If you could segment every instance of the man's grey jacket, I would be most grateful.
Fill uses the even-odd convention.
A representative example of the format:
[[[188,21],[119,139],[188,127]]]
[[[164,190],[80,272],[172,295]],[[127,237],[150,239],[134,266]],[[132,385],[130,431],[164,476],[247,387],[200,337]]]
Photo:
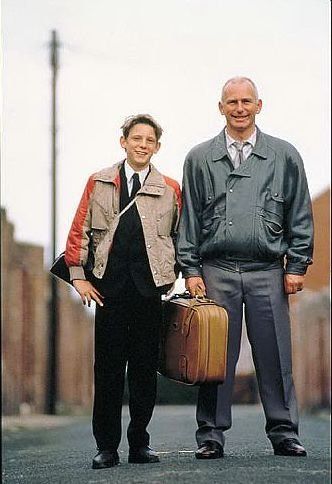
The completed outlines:
[[[253,262],[260,261],[268,263],[285,259],[286,273],[305,274],[308,265],[312,263],[313,241],[313,225],[311,204],[306,177],[301,157],[297,151],[290,143],[263,133],[257,127],[257,141],[249,158],[235,170],[233,166],[226,145],[224,129],[218,136],[193,148],[186,157],[183,175],[183,209],[180,222],[177,247],[178,259],[184,277],[201,276],[201,265],[203,260],[243,261]]]

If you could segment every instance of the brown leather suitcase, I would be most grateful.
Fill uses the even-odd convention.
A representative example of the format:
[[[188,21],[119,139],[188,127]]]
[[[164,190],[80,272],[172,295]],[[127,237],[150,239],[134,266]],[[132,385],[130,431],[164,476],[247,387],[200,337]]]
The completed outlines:
[[[214,382],[222,383],[225,379],[226,371],[228,324],[228,316],[226,310],[211,300],[203,298],[187,298],[179,295],[163,303],[163,324],[161,336],[159,364],[158,372],[168,378],[191,385],[198,385],[203,383]]]

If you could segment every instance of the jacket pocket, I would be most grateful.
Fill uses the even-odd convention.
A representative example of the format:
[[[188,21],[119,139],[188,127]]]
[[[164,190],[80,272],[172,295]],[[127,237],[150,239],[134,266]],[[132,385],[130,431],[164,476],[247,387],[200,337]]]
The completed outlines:
[[[154,265],[159,268],[157,272],[159,276],[156,282],[158,286],[170,283],[173,283],[176,278],[175,273],[175,249],[173,241],[171,235],[158,235],[155,246],[156,251],[154,253],[154,263],[150,261],[150,267],[152,271]]]
[[[279,203],[284,203],[284,199],[282,195],[274,194],[276,195],[271,195],[271,199],[276,202]]]
[[[277,192],[273,192],[275,193],[269,193],[267,198],[264,203],[263,207],[266,212],[270,212],[277,215],[278,216],[283,217],[284,211],[285,201],[283,196]]]
[[[97,229],[106,229],[108,228],[110,215],[106,208],[104,207],[99,203],[95,200],[92,203],[91,223],[91,227]]]
[[[225,223],[224,219],[220,214],[215,214],[207,224],[207,222],[202,226],[200,236],[200,254],[205,255],[210,252],[217,249],[224,243],[225,237]]]
[[[166,237],[170,235],[171,233],[173,218],[173,211],[172,209],[168,211],[157,216],[157,233],[159,236]]]
[[[203,239],[207,237],[207,236],[211,237],[216,231],[221,219],[221,215],[219,214],[214,214],[210,219],[205,221],[202,226],[201,230],[202,236]]]
[[[263,209],[259,209],[257,219],[257,239],[256,237],[258,255],[270,258],[271,257],[276,258],[282,255],[283,249],[284,232],[283,225],[283,218],[281,214]]]
[[[92,206],[91,224],[91,228],[92,244],[93,252],[95,253],[97,248],[101,242],[104,238],[108,230],[109,226],[109,214],[105,208],[98,203],[95,200]]]
[[[260,215],[263,222],[263,226],[265,226],[270,234],[274,237],[278,237],[279,236],[283,233],[282,220],[280,216],[279,215],[269,211],[265,210],[261,210]]]
[[[92,245],[93,253],[95,253],[97,248],[100,244],[102,240],[103,240],[108,230],[104,229],[92,228],[91,233],[92,241]]]

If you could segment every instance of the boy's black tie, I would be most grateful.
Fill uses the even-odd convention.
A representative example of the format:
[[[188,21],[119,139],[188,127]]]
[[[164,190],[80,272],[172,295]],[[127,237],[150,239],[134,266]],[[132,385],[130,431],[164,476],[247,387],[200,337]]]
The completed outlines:
[[[132,177],[133,182],[132,189],[131,193],[130,198],[133,199],[137,192],[141,187],[141,183],[140,182],[138,173],[134,173]]]

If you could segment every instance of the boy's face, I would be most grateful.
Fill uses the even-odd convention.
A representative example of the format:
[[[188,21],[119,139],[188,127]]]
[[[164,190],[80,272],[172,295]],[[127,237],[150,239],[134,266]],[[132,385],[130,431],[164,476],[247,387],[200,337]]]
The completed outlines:
[[[140,171],[148,166],[153,155],[159,151],[160,144],[157,140],[155,132],[152,126],[143,123],[134,125],[130,130],[127,139],[123,135],[120,139],[121,147],[126,151],[128,164],[136,171]]]

